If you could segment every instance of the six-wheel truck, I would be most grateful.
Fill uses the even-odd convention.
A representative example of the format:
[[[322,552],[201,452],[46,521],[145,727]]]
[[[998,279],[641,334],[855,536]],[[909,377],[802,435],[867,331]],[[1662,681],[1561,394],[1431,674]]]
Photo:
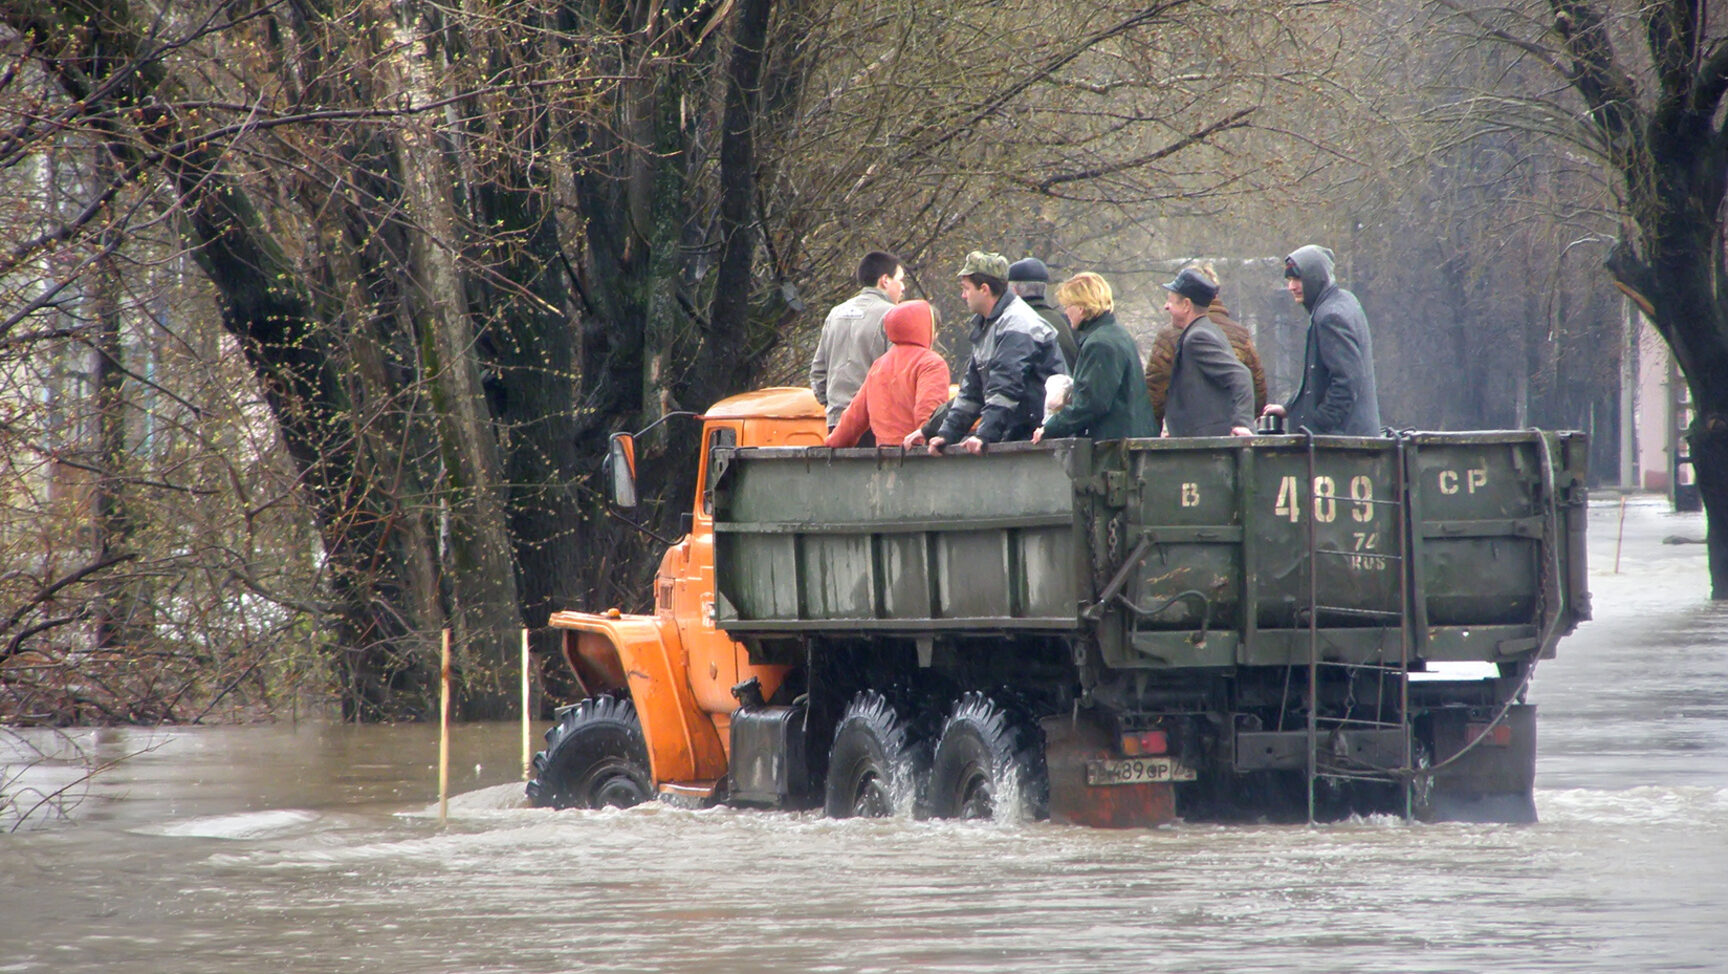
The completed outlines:
[[[1384,812],[1427,820],[1532,821],[1536,717],[1526,697],[1532,670],[1588,612],[1585,566],[1585,436],[1535,431],[1394,434],[1371,438],[1294,435],[992,445],[983,456],[823,447],[823,412],[806,389],[769,389],[724,400],[706,413],[694,507],[656,574],[654,614],[558,612],[550,618],[586,698],[561,712],[527,790],[535,805],[597,807],[660,799],[793,809],[822,807],[832,816],[1022,817],[1125,828],[1185,819],[1299,821]],[[617,502],[634,503],[633,439],[614,436],[609,475]]]

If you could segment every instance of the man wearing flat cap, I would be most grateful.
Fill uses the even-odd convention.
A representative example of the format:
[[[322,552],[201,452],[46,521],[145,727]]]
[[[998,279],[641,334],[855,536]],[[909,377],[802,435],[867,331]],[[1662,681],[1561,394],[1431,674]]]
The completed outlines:
[[[1226,335],[1206,314],[1218,288],[1193,268],[1185,268],[1170,282],[1162,285],[1169,293],[1164,310],[1170,314],[1172,327],[1179,331],[1165,411],[1165,433],[1169,436],[1197,436],[1252,435],[1254,399],[1251,372],[1237,357]]]
[[[1028,257],[1011,263],[1007,279],[1010,290],[1020,297],[1056,331],[1065,363],[1071,374],[1078,360],[1079,344],[1072,327],[1065,314],[1049,302],[1047,295],[1050,279],[1047,264],[1035,257]]]
[[[931,453],[938,453],[947,444],[957,442],[969,452],[978,454],[989,443],[1029,439],[1043,420],[1045,381],[1052,374],[1067,374],[1055,330],[1019,297],[1007,291],[1008,261],[999,254],[976,251],[968,254],[958,274],[962,298],[973,313],[970,323],[971,352],[963,373],[959,391],[937,433],[927,441]],[[925,442],[923,430],[915,430],[903,441],[907,449]]]

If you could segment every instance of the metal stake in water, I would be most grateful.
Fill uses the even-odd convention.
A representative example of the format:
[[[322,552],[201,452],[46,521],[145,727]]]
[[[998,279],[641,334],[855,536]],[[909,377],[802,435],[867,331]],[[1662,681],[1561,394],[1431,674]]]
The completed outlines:
[[[1626,505],[1626,496],[1623,492],[1620,499],[1619,515],[1614,566],[1614,574],[1620,574],[1620,555],[1623,537]]]
[[[440,826],[445,825],[447,820],[448,792],[450,689],[451,673],[451,631],[447,628],[442,631],[440,682],[440,735],[438,768],[439,814],[438,818]]]
[[[530,640],[529,629],[525,627],[521,630],[521,747],[523,780],[528,782],[532,778],[530,694]]]

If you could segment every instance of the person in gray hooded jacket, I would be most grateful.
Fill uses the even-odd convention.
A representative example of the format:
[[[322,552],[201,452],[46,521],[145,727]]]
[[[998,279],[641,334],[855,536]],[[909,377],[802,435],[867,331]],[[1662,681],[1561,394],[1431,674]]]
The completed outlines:
[[[1301,386],[1286,405],[1268,405],[1266,413],[1287,415],[1286,428],[1292,432],[1306,428],[1317,434],[1377,436],[1381,429],[1369,327],[1364,311],[1353,293],[1337,285],[1333,277],[1335,255],[1330,249],[1309,244],[1292,252],[1285,260],[1286,287],[1296,301],[1307,309],[1312,317],[1306,338]]]

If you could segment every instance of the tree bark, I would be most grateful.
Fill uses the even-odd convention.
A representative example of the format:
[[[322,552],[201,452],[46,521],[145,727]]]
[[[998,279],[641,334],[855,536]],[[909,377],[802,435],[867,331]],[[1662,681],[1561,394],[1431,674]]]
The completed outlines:
[[[1721,403],[1707,413],[1701,412],[1687,435],[1702,502],[1710,529],[1706,535],[1712,600],[1728,600],[1728,530],[1721,530],[1717,526],[1728,524],[1728,410]]]

